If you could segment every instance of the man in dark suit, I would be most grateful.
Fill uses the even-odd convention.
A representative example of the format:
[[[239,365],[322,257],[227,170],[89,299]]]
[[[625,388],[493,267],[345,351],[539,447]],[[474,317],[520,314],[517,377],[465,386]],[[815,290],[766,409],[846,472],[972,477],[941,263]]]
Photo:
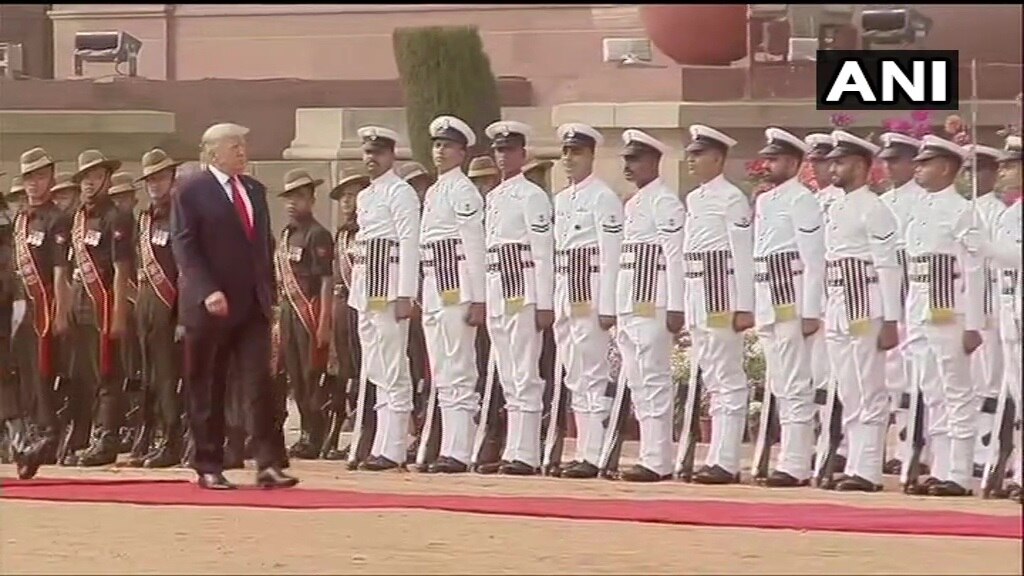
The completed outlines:
[[[267,360],[270,356],[272,307],[275,293],[272,262],[273,244],[265,186],[243,173],[247,164],[246,141],[247,128],[233,124],[216,124],[203,133],[202,147],[207,169],[184,182],[174,198],[172,213],[172,249],[179,268],[179,321],[185,328],[185,368],[184,379],[187,411],[195,448],[191,464],[199,476],[199,486],[209,489],[231,489],[236,487],[223,476],[225,386],[230,361],[237,360],[231,375],[243,395],[252,422],[253,450],[258,470],[255,480],[260,487],[271,488],[294,486],[298,480],[283,473],[278,466],[283,437],[275,422],[271,377]]]

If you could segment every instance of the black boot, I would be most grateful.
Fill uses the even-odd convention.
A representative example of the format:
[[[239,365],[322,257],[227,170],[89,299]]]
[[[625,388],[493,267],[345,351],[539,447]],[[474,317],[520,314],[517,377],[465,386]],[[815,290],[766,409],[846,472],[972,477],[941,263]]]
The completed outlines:
[[[81,453],[79,454],[77,465],[83,467],[95,467],[113,464],[116,462],[121,444],[119,435],[113,432],[101,431],[96,437],[93,443]]]

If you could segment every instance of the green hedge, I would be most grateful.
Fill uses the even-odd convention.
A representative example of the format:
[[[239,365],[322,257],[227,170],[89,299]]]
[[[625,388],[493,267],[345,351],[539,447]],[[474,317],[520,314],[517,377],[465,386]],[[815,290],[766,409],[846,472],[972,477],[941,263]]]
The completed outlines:
[[[497,85],[480,37],[475,27],[423,27],[396,29],[393,35],[394,52],[405,96],[408,131],[414,159],[427,167],[432,167],[430,137],[428,131],[429,122],[438,115],[447,114],[458,116],[467,122],[476,132],[478,141],[470,156],[486,151],[489,143],[483,133],[484,128],[501,117]]]

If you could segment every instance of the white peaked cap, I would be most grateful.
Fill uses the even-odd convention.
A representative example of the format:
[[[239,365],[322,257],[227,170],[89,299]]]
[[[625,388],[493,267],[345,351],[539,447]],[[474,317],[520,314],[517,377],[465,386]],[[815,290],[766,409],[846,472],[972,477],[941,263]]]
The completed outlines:
[[[779,153],[786,148],[794,149],[801,154],[806,154],[809,148],[802,139],[785,130],[775,127],[769,127],[764,132],[767,146],[761,150],[760,154],[775,153]]]
[[[530,126],[522,122],[507,120],[502,120],[493,123],[486,127],[485,132],[488,138],[493,139],[497,136],[511,134],[520,134],[528,139],[532,133]]]
[[[834,145],[832,134],[824,133],[811,133],[804,138],[804,142],[810,147],[823,146],[833,147]]]
[[[219,123],[209,127],[203,134],[201,141],[203,143],[213,143],[225,138],[246,136],[250,130],[243,126],[232,123]]]
[[[731,148],[737,144],[737,141],[724,133],[714,128],[700,124],[692,124],[688,130],[692,140],[707,139],[713,140],[723,145],[727,148]]]
[[[887,132],[880,135],[880,140],[883,147],[887,147],[898,144],[906,145],[915,148],[920,148],[922,144],[922,141],[902,133],[894,132]]]
[[[962,161],[967,158],[967,154],[964,148],[951,141],[932,135],[927,135],[923,138],[919,153],[915,158],[915,161],[923,161],[940,156],[951,156],[959,158]]]
[[[832,143],[835,149],[827,156],[830,158],[840,157],[852,153],[859,153],[874,156],[880,151],[880,147],[863,138],[842,130],[836,130],[831,133]]]
[[[623,144],[627,146],[632,143],[639,143],[655,149],[663,155],[667,155],[671,150],[669,146],[659,140],[640,130],[636,129],[627,129],[622,134],[622,138]]]
[[[428,129],[432,138],[443,137],[447,131],[454,130],[462,134],[466,141],[466,146],[469,147],[476,145],[476,137],[471,127],[464,121],[457,117],[449,115],[443,115],[435,118],[430,124]]]
[[[600,146],[604,144],[604,139],[600,132],[587,124],[579,123],[566,123],[559,126],[556,130],[557,138],[561,141],[572,140],[576,139],[576,136],[581,135],[594,141],[594,146]]]
[[[401,141],[399,134],[393,130],[384,127],[376,126],[365,126],[358,129],[357,132],[358,136],[364,141],[372,141],[380,139],[384,139],[389,140],[397,144]]]
[[[964,147],[964,150],[969,158],[972,153],[975,153],[979,156],[986,156],[994,160],[999,160],[1005,155],[1003,150],[988,146],[972,144]]]

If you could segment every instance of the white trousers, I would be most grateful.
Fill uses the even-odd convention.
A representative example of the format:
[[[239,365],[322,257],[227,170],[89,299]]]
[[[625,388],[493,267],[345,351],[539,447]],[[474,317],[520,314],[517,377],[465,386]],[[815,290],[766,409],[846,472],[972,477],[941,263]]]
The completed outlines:
[[[987,449],[983,442],[984,436],[993,434],[994,420],[994,415],[980,412],[981,405],[987,397],[998,397],[1004,376],[1003,363],[1003,348],[998,327],[986,329],[982,333],[983,343],[970,357],[970,364],[971,376],[977,388],[977,403],[979,410],[977,418],[977,432],[975,448],[975,463],[983,466],[987,453]]]
[[[963,348],[963,318],[959,315],[954,323],[940,325],[928,324],[916,324],[908,327],[911,340],[919,333],[923,341],[912,349],[914,365],[913,377],[919,385],[926,408],[927,440],[932,452],[932,476],[944,481],[952,481],[966,488],[972,479],[978,406],[976,399],[976,388],[971,378],[969,358]],[[929,366],[937,368],[937,374],[932,376]]]
[[[830,361],[826,339],[825,330],[820,330],[809,338],[811,342],[811,371],[815,389],[827,391],[832,382]],[[821,429],[815,450],[820,453],[828,450],[829,436],[827,432],[830,416],[827,411],[827,405],[817,405],[818,419]],[[848,455],[848,446],[849,440],[848,435],[844,433],[836,453],[844,456]]]
[[[757,332],[763,348],[766,362],[767,380],[777,403],[781,434],[780,448],[775,468],[800,480],[810,479],[814,444],[813,420],[815,409],[810,357],[811,340],[803,337],[801,321],[789,321],[758,327]]]
[[[433,384],[436,388],[437,400],[441,413],[441,437],[439,455],[453,458],[467,465],[470,461],[475,430],[474,417],[479,409],[480,399],[476,387],[478,377],[476,350],[476,328],[466,324],[466,317],[469,307],[468,303],[423,313],[423,326]]]
[[[744,341],[742,333],[737,333],[730,328],[709,328],[691,325],[690,369],[700,366],[704,388],[709,395],[712,433],[709,450],[704,463],[708,466],[718,466],[733,474],[739,471],[741,464],[741,445],[746,423],[747,407],[749,392],[747,378],[743,369]]]
[[[540,466],[540,440],[543,403],[544,380],[540,377],[539,366],[542,343],[542,333],[536,329],[535,305],[527,305],[516,314],[505,314],[488,318],[488,327],[492,350],[496,356],[498,372],[504,396],[508,422],[503,461],[519,461],[534,467]]]
[[[826,339],[832,374],[836,379],[838,397],[843,406],[843,426],[849,439],[849,452],[845,472],[849,476],[857,476],[881,485],[885,442],[888,420],[889,399],[885,384],[885,353],[876,347],[881,326],[881,319],[871,320],[870,327],[863,335],[855,335],[836,329],[828,329]]]
[[[1022,368],[1023,370],[1021,340],[1008,338],[1002,341],[1003,359],[1003,373],[1009,393],[1015,404],[1016,410],[1016,420],[1020,422],[1022,410]],[[1024,468],[1021,461],[1022,448],[1024,448],[1021,427],[1016,427],[1014,433],[1014,454],[1009,463],[1013,470],[1013,480],[1019,486],[1024,485]],[[993,438],[999,432],[994,429]]]
[[[639,464],[662,476],[670,474],[673,469],[673,446],[672,437],[674,389],[671,366],[671,355],[673,344],[673,336],[666,327],[666,315],[664,309],[658,309],[653,317],[625,314],[618,317],[617,339],[622,357],[622,369],[625,373],[640,431],[640,443]]]
[[[611,334],[600,327],[597,314],[589,314],[583,317],[561,316],[557,318],[554,327],[554,335],[559,356],[565,370],[565,384],[571,393],[571,403],[576,425],[576,461],[598,464],[606,430],[605,422],[610,412],[611,399],[606,395],[610,379],[610,364],[608,356]]]
[[[359,335],[366,378],[377,387],[376,403],[377,425],[371,455],[385,457],[397,463],[405,463],[410,414],[413,408],[412,394],[413,390],[409,368],[407,350],[409,327],[409,320],[396,321],[394,303],[389,303],[384,309],[377,311],[368,310],[359,313]]]

